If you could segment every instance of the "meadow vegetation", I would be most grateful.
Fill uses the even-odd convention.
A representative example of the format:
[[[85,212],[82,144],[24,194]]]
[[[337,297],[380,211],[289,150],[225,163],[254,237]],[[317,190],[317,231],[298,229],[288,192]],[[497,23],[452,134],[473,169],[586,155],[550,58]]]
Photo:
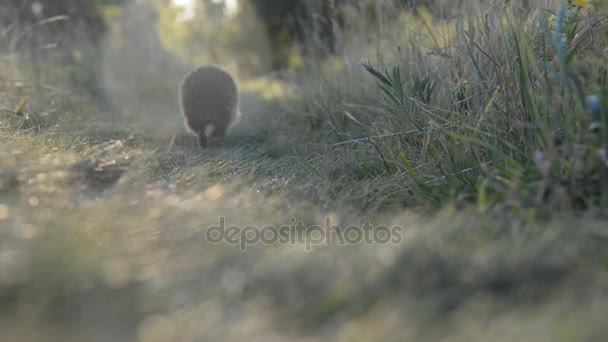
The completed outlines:
[[[364,7],[336,0],[320,26],[301,26],[290,45],[244,41],[237,29],[227,31],[227,42],[204,26],[187,30],[179,26],[180,9],[160,0],[156,13],[142,1],[103,8],[108,36],[96,38],[98,60],[90,67],[90,52],[80,46],[58,55],[22,42],[38,27],[51,27],[70,19],[57,15],[19,28],[0,11],[0,117],[0,340],[37,341],[122,340],[126,341],[251,340],[518,340],[543,341],[602,340],[606,338],[608,238],[608,5],[599,1],[462,1],[368,1]],[[225,58],[227,67],[240,76],[243,115],[224,141],[214,141],[203,151],[183,129],[176,96],[179,80],[193,64]],[[241,251],[238,245],[210,243],[206,230],[219,223],[222,216],[230,225],[263,227],[305,224],[291,233],[311,238],[311,226],[324,224],[399,227],[399,244],[256,243]],[[264,35],[254,18],[237,11],[244,30]],[[209,37],[212,50],[189,46],[197,35]],[[159,34],[146,29],[150,13],[156,16]],[[263,55],[280,47],[280,58]],[[68,25],[49,33],[75,30]]]

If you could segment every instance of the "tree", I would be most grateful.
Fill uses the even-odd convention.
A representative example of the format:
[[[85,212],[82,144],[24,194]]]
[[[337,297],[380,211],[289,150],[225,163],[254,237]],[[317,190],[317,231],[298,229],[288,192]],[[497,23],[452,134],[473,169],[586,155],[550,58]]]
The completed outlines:
[[[272,65],[274,69],[281,69],[287,67],[290,50],[295,44],[301,44],[304,55],[319,54],[320,58],[337,52],[337,35],[343,24],[339,9],[344,0],[295,0],[291,1],[275,0],[241,0],[249,3],[259,16],[270,39],[272,50]]]
[[[191,13],[185,18],[183,9],[171,3],[162,4],[159,8],[160,16],[160,31],[163,43],[168,49],[190,64],[202,64],[209,63],[220,64],[234,72],[238,72],[242,76],[257,76],[267,73],[270,69],[271,51],[265,31],[258,18],[247,2],[240,2],[236,12],[228,12],[224,3],[210,0],[199,0]]]
[[[40,79],[44,71],[55,70],[54,75],[61,73],[63,79],[80,88],[85,88],[93,91],[98,90],[96,76],[99,64],[98,49],[102,39],[108,28],[104,15],[104,10],[109,6],[122,5],[125,0],[45,0],[4,0],[0,10],[0,27],[6,32],[3,38],[5,42],[4,47],[28,57],[31,62],[35,78]],[[53,64],[45,68],[45,64]]]

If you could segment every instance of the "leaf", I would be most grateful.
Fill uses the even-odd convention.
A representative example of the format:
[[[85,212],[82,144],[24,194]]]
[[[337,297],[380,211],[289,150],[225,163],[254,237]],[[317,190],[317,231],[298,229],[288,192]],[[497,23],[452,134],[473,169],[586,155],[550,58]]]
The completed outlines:
[[[27,97],[23,98],[22,98],[18,105],[16,107],[14,111],[14,114],[18,116],[22,116],[23,114],[23,110],[28,101]]]

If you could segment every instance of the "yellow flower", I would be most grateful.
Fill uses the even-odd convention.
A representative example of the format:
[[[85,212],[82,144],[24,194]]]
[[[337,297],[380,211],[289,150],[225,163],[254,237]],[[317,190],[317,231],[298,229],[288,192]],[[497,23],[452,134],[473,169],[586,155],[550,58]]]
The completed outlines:
[[[589,4],[589,0],[575,0],[574,3],[576,6],[581,7],[587,6]]]
[[[554,32],[555,28],[556,15],[551,15],[548,19],[548,27],[550,31],[550,32]]]

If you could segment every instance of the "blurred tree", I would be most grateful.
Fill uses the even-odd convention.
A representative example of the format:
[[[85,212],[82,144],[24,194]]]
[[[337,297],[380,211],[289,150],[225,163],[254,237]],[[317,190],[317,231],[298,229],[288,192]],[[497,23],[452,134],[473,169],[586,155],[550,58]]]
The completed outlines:
[[[35,77],[40,78],[43,69],[49,70],[60,65],[62,70],[54,72],[55,76],[61,72],[61,78],[80,88],[85,88],[94,92],[98,89],[95,74],[99,64],[98,55],[98,49],[102,38],[108,29],[104,15],[104,11],[110,6],[121,5],[127,0],[3,0],[0,9],[0,26],[5,34],[0,37],[5,40],[4,48],[30,58]],[[55,65],[44,68],[41,66],[50,63]]]
[[[195,3],[191,13],[186,13],[185,9],[167,0],[161,0],[166,1],[159,6],[160,19],[159,24],[163,44],[171,51],[178,55],[186,62],[190,64],[198,64],[211,63],[220,64],[243,76],[256,76],[261,75],[269,71],[269,61],[271,57],[270,48],[266,34],[258,18],[246,2],[240,2],[235,11],[229,11],[224,1],[199,0]]]
[[[102,12],[102,5],[119,4],[125,0],[111,0],[107,1],[99,0],[86,1],[76,0],[4,0],[0,10],[0,25],[8,27],[21,33],[29,34],[50,39],[56,43],[66,42],[74,34],[84,34],[93,42],[98,42],[106,27]],[[65,20],[59,20],[39,30],[32,30],[44,20],[59,16],[65,16]]]
[[[240,0],[249,3],[260,17],[271,42],[272,48],[272,65],[274,69],[281,69],[288,66],[290,49],[295,44],[299,43],[302,47],[302,53],[307,56],[317,53],[321,57],[336,53],[339,31],[343,23],[339,8],[345,0],[295,0],[291,1],[275,0]]]
[[[288,49],[300,33],[298,29],[296,18],[298,14],[304,12],[306,7],[305,0],[282,1],[280,0],[241,0],[244,1],[249,1],[255,11],[260,18],[271,43],[272,53],[272,65],[273,69],[279,69],[286,66],[288,59],[289,61]]]
[[[463,3],[471,2],[467,0],[293,0],[289,1],[279,0],[240,0],[240,2],[250,4],[259,16],[269,37],[272,47],[272,65],[274,69],[281,69],[289,66],[290,56],[295,45],[299,46],[299,51],[310,63],[315,63],[329,56],[339,54],[343,48],[344,34],[356,33],[358,41],[370,36],[383,35],[387,25],[404,11],[416,11],[423,7],[435,16],[447,18],[455,16]]]

